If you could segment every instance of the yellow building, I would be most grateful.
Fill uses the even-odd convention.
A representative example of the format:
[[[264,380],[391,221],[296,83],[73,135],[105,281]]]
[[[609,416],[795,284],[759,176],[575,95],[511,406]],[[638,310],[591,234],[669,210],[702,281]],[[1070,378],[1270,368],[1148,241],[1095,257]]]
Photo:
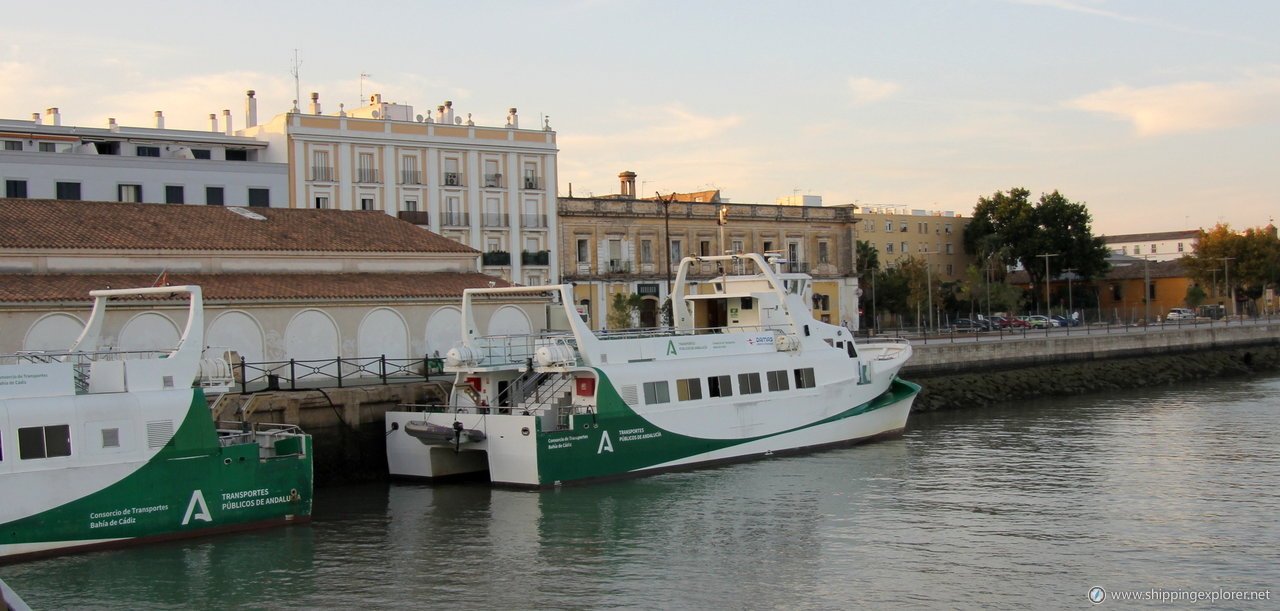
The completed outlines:
[[[963,233],[970,219],[949,211],[938,211],[887,206],[861,206],[858,210],[857,239],[871,243],[877,250],[881,269],[890,269],[909,256],[925,260],[932,268],[934,273],[943,283],[963,279],[966,268],[975,262],[972,257],[965,254],[963,246]]]
[[[594,329],[605,328],[608,309],[616,293],[639,295],[642,299],[638,324],[642,327],[661,325],[660,309],[680,261],[684,256],[750,252],[776,252],[786,260],[782,270],[811,274],[814,318],[857,328],[857,279],[854,264],[854,215],[851,207],[723,203],[717,191],[677,195],[671,203],[634,197],[635,173],[621,173],[622,195],[593,198],[560,198],[558,203],[559,241],[557,252],[563,281],[573,283],[576,301]],[[696,281],[708,280],[721,272],[708,263],[695,276]],[[723,209],[725,224],[718,224]]]

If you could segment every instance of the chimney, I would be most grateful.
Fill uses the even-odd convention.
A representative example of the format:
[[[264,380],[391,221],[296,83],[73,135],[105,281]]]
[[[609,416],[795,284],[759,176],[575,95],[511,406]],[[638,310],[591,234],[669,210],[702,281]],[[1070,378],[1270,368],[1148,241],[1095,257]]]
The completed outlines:
[[[621,182],[621,195],[626,198],[631,199],[636,199],[636,193],[635,187],[636,177],[636,173],[629,171],[625,171],[618,174]]]
[[[59,108],[54,107],[46,109],[46,118],[45,125],[60,126],[61,124],[61,120]]]
[[[507,128],[518,129],[518,117],[516,108],[510,108],[509,113],[507,119]]]
[[[32,114],[32,120],[35,125],[42,125],[41,119],[41,115],[37,112]]]
[[[161,110],[155,110],[154,114],[155,129],[164,129],[164,118]]]
[[[246,128],[250,128],[257,125],[257,108],[255,94],[255,90],[247,90],[246,93],[247,96],[245,104],[246,120]]]
[[[224,133],[229,136],[234,135],[233,130],[231,113],[229,109],[224,109],[222,112],[224,124]]]
[[[321,106],[319,102],[319,96],[318,92],[311,92],[310,97],[311,101],[309,109],[310,113],[314,115],[318,115],[322,114],[321,110]]]
[[[219,132],[218,124],[217,115],[213,113],[209,113],[210,127],[210,132]]]
[[[108,129],[112,131],[118,131],[119,127],[115,118],[113,117],[108,119]]]
[[[454,115],[452,105],[452,101],[445,101],[444,103],[445,123],[450,124],[454,124]]]

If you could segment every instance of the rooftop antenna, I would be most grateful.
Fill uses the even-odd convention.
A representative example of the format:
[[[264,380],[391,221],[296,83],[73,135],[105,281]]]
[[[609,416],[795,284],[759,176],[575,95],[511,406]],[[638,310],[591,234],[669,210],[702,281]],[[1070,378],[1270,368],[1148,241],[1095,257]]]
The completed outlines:
[[[293,51],[293,60],[290,72],[294,78],[295,82],[295,107],[297,103],[297,100],[301,100],[300,89],[300,67],[302,63],[298,56],[298,51],[295,47]]]
[[[364,100],[363,89],[363,84],[365,79],[373,77],[370,73],[360,72],[360,88],[359,99],[362,104]]]

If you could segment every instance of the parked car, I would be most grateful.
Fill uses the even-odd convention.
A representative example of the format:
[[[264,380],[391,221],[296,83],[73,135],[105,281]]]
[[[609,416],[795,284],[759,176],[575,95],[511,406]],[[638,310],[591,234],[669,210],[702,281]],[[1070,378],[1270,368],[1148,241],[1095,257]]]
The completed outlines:
[[[1051,318],[1060,326],[1065,327],[1078,326],[1081,324],[1079,319],[1061,315],[1056,315]]]
[[[974,320],[966,318],[955,319],[952,325],[952,329],[957,332],[981,332],[990,330],[989,322],[982,320]]]
[[[987,318],[994,329],[1002,329],[1009,328],[1012,324],[1011,319],[1001,316],[991,316]]]
[[[1197,317],[1192,311],[1186,308],[1172,308],[1166,317],[1166,320],[1172,321],[1179,320],[1193,320]]]
[[[1034,328],[1047,329],[1056,326],[1054,322],[1048,317],[1041,315],[1032,315],[1025,317],[1025,320],[1030,327]]]

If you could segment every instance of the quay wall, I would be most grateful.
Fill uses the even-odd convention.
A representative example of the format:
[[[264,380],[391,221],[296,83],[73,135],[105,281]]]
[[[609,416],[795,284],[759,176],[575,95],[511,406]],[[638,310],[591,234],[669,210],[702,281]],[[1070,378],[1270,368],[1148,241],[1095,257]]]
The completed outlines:
[[[1108,390],[1164,385],[1199,379],[1280,370],[1280,323],[1236,326],[1194,327],[1109,334],[1054,334],[1010,341],[972,341],[916,345],[913,358],[899,375],[920,384],[923,389],[913,406],[913,411],[965,408],[1046,396],[1075,395]]]

